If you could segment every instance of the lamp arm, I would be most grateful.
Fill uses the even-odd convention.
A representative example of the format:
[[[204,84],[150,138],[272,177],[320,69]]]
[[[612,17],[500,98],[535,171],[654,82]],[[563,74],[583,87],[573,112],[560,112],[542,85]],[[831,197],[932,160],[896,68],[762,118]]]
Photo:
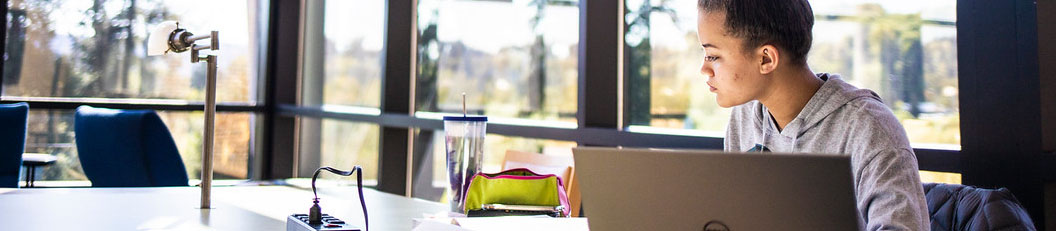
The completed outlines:
[[[184,31],[180,31],[173,34],[173,40],[176,41],[173,45],[173,50],[182,51],[184,46],[190,46],[194,49],[199,50],[209,49],[210,50],[219,50],[219,40],[218,31],[213,31],[209,34],[203,35],[195,35],[192,33]],[[205,40],[209,39],[209,45],[199,45],[195,44],[196,41]]]
[[[211,38],[211,34],[206,34],[208,35],[193,35],[188,37],[183,40],[188,43],[193,43],[196,41],[205,39],[209,39]]]

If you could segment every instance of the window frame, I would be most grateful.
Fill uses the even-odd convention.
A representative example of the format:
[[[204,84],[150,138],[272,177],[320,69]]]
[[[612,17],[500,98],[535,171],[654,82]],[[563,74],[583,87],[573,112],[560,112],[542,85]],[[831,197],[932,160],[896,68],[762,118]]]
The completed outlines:
[[[722,149],[722,138],[668,134],[656,134],[627,131],[624,120],[628,115],[622,72],[624,63],[623,28],[623,2],[580,1],[580,11],[577,128],[558,128],[527,124],[489,123],[488,133],[529,138],[573,141],[582,146],[611,146]],[[985,97],[1010,98],[1037,97],[1037,82],[1025,81],[1017,83],[1025,89],[1003,89],[999,91],[979,90],[972,91],[988,84],[981,75],[968,73],[995,73],[973,64],[984,61],[972,59],[967,51],[989,43],[969,43],[963,37],[982,36],[989,41],[1021,45],[1014,51],[991,51],[1015,57],[998,61],[988,60],[990,67],[1025,67],[1037,69],[1036,43],[1036,30],[1029,27],[1037,23],[1035,18],[1036,8],[1030,1],[1022,0],[996,3],[979,0],[960,0],[957,7],[958,59],[961,111],[962,137],[990,137],[989,133],[972,128],[985,127],[1010,133],[1012,128],[993,128],[986,119],[998,117],[999,113],[964,106]],[[415,143],[406,135],[407,129],[442,130],[442,121],[432,118],[418,118],[407,111],[415,106],[404,102],[414,98],[414,73],[388,71],[394,68],[415,67],[414,50],[400,50],[406,53],[393,53],[391,44],[407,44],[407,39],[415,47],[416,31],[416,0],[408,5],[400,4],[411,10],[387,7],[386,57],[398,56],[397,61],[387,58],[385,65],[386,73],[383,77],[384,100],[401,101],[377,114],[327,111],[320,107],[303,107],[292,103],[279,105],[277,113],[291,117],[303,116],[372,123],[388,128],[381,131],[383,146],[398,147],[396,152],[380,151],[384,159],[401,159],[398,166],[381,170],[380,174],[395,178],[406,177],[409,170],[404,163],[414,157],[404,157],[405,149]],[[992,141],[971,143],[976,139],[966,138],[961,150],[913,148],[921,170],[962,173],[964,183],[985,186],[1002,186],[1022,190],[1024,203],[1039,222],[1041,213],[1037,205],[1041,203],[1039,188],[1041,175],[1004,174],[985,169],[992,165],[986,161],[1002,155],[980,150],[981,145],[1007,148],[1018,143]],[[1053,164],[1056,156],[1048,155],[1038,158],[1042,152],[1039,148],[1019,149],[1021,158],[998,163],[1007,168],[1028,165],[1029,160],[1040,160],[1035,163]],[[1023,115],[1015,120],[1002,120],[1015,124],[1014,128],[1039,127],[1040,119],[1035,116]],[[1011,25],[1019,32],[999,35],[985,35],[986,28]],[[393,28],[391,23],[400,19],[412,23],[411,28]],[[1027,80],[1038,77],[1037,72],[1024,71],[1015,74]],[[1011,135],[999,140],[1038,139],[1030,135]],[[1018,21],[985,22],[980,20],[994,16]],[[1055,179],[1051,170],[1043,172],[1045,179]],[[993,5],[1006,10],[995,13],[988,10]],[[382,190],[410,196],[405,190]],[[984,104],[997,106],[999,100],[986,100]],[[983,173],[997,176],[989,180],[979,176]],[[1014,183],[1023,178],[1031,179],[1031,183]],[[414,166],[421,166],[420,160],[414,159]],[[392,36],[409,36],[397,40]]]
[[[964,184],[983,187],[1007,187],[1016,195],[1039,227],[1044,227],[1046,183],[1056,180],[1056,170],[1044,166],[1056,166],[1056,150],[1041,137],[1052,137],[1056,129],[1042,128],[1044,119],[1053,115],[1044,113],[1042,107],[1051,107],[1055,100],[1042,98],[1042,90],[1056,83],[1052,78],[1039,77],[1039,66],[1056,62],[1053,57],[1039,58],[1039,35],[1051,37],[1051,34],[1039,34],[1039,8],[1052,7],[1051,2],[1024,0],[1005,1],[957,0],[958,72],[962,143],[961,150],[950,150],[919,148],[914,149],[921,170],[961,173]],[[407,196],[411,195],[411,166],[422,166],[413,153],[413,129],[442,130],[442,120],[413,116],[417,37],[417,1],[386,1],[385,37],[380,114],[333,111],[299,105],[302,52],[304,1],[260,0],[268,15],[260,16],[266,35],[260,38],[261,56],[260,92],[256,106],[220,104],[217,109],[221,112],[253,112],[259,119],[254,126],[250,158],[250,178],[260,180],[294,177],[298,147],[298,118],[306,117],[378,124],[380,128],[379,165],[379,190]],[[573,141],[582,146],[609,146],[722,149],[722,138],[629,132],[624,123],[627,103],[623,90],[623,1],[583,1],[578,2],[580,11],[577,128],[556,128],[532,124],[490,123],[487,132],[507,136]],[[203,104],[123,103],[61,101],[1,97],[0,103],[29,102],[33,109],[72,109],[82,105],[130,109],[148,109],[182,111],[202,111]],[[6,16],[0,24],[0,31],[7,32]],[[297,86],[295,91],[290,91],[276,86]],[[8,6],[5,0],[0,13],[7,14]]]

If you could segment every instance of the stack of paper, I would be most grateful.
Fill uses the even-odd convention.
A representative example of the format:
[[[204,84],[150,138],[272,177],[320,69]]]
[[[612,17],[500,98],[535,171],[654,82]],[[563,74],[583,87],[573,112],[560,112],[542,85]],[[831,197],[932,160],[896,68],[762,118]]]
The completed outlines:
[[[469,217],[437,219],[439,218],[425,219],[416,219],[414,231],[490,231],[494,230],[513,231],[550,231],[554,230],[577,231],[585,231],[589,230],[586,218],[561,218],[518,216],[512,216],[508,217]]]

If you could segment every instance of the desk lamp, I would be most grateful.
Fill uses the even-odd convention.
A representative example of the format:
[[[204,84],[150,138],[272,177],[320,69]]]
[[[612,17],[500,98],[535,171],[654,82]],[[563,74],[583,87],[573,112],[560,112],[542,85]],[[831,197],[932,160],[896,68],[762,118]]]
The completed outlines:
[[[197,63],[204,59],[207,64],[207,72],[205,110],[205,120],[202,158],[201,195],[201,209],[210,209],[210,197],[212,176],[213,172],[212,164],[214,132],[217,65],[217,55],[199,56],[199,50],[219,50],[218,30],[205,35],[195,35],[180,27],[177,21],[166,21],[159,24],[148,36],[147,56],[160,56],[170,52],[179,53],[190,50],[191,54],[190,63]],[[208,44],[204,45],[194,44],[200,40],[209,40]]]

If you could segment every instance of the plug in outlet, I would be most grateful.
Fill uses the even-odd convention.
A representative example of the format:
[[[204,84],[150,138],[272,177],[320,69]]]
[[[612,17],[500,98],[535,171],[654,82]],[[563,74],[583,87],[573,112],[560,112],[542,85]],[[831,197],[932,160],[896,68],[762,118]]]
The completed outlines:
[[[327,214],[322,214],[322,219],[320,223],[316,224],[310,224],[309,218],[309,214],[294,214],[287,217],[287,231],[361,231],[361,229],[355,226],[348,224],[341,220],[333,217]]]

